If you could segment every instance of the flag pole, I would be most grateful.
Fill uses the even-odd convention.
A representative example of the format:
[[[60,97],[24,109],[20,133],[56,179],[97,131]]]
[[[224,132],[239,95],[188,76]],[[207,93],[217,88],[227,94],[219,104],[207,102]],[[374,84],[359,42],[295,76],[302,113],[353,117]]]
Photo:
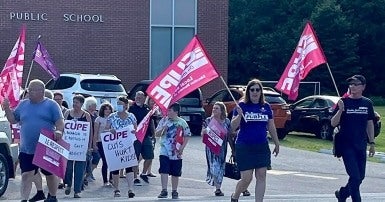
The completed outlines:
[[[27,87],[30,75],[34,62],[34,57],[36,53],[36,48],[35,51],[34,51],[30,67],[28,73],[24,89],[28,88]],[[41,37],[41,36],[40,34],[37,38],[37,40],[36,44],[38,44],[39,41]]]
[[[332,79],[332,81],[336,90],[338,97],[340,97],[340,95],[335,81],[331,71],[330,67],[328,63],[326,63],[327,67]]]
[[[240,107],[237,101],[236,101],[229,88],[224,80],[222,76],[220,76],[221,80],[225,86],[231,97],[235,103],[237,107]],[[246,123],[247,121],[243,113],[241,114],[243,118],[245,121]]]

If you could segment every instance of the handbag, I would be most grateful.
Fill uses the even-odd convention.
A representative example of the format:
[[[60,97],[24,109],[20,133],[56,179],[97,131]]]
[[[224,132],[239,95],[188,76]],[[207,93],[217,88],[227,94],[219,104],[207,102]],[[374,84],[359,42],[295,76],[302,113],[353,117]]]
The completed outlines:
[[[334,135],[333,142],[333,155],[338,158],[342,157],[343,147],[343,140],[339,131]]]
[[[234,157],[230,157],[229,161],[225,163],[225,168],[224,177],[226,177],[232,179],[237,180],[241,179],[241,175],[237,165],[233,158]]]

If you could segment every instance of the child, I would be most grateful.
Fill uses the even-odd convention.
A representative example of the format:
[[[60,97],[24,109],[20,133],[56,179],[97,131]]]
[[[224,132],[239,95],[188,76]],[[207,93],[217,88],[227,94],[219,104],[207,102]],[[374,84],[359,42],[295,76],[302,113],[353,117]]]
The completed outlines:
[[[179,117],[180,107],[179,103],[173,103],[169,108],[166,117],[162,118],[156,130],[156,135],[161,136],[160,141],[160,157],[159,155],[160,167],[159,172],[161,176],[162,191],[158,196],[158,198],[167,198],[168,196],[167,188],[168,182],[168,176],[171,175],[172,193],[172,199],[177,199],[179,198],[177,190],[178,182],[182,172],[182,157],[183,151],[188,141],[188,137],[191,136],[190,130],[188,125],[185,120]]]

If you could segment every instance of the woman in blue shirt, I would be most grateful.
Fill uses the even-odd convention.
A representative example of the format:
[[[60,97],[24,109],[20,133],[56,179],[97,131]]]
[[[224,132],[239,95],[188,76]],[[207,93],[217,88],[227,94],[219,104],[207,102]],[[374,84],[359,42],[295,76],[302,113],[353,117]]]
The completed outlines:
[[[241,192],[247,189],[252,179],[253,173],[255,169],[256,182],[255,191],[255,202],[262,202],[263,200],[266,187],[266,174],[267,168],[271,163],[271,156],[267,136],[267,129],[274,142],[275,146],[273,153],[276,157],[279,152],[279,142],[273,118],[273,113],[271,107],[265,100],[262,83],[258,79],[254,79],[248,82],[244,98],[236,108],[231,124],[232,129],[240,129],[235,142],[236,160],[238,166],[241,173],[241,179],[237,184],[235,192],[231,197],[231,202],[237,202]]]

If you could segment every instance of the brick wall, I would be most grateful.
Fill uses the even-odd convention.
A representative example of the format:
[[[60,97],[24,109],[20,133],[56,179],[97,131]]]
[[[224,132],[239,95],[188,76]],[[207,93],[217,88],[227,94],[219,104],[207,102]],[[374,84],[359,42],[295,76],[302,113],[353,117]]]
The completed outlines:
[[[12,49],[20,32],[21,24],[27,25],[24,73],[23,82],[25,82],[31,62],[37,36],[42,35],[41,41],[49,52],[61,73],[68,72],[114,74],[121,78],[126,88],[129,89],[138,81],[149,78],[149,24],[150,0],[112,0],[106,1],[84,0],[57,0],[53,1],[41,0],[4,0],[0,9],[0,68],[2,68]],[[218,0],[205,1],[199,0],[198,5],[198,34],[221,74],[227,79],[227,37],[228,15],[228,1]],[[35,63],[32,69],[30,79],[39,78],[46,81],[51,77],[41,69],[39,65]],[[207,96],[220,87],[219,79],[203,88],[203,93]],[[71,19],[83,18],[83,22],[76,22],[67,21],[70,14],[75,14]],[[11,19],[11,15],[15,15],[23,13],[23,19],[18,21],[16,16]],[[94,16],[95,22],[84,22],[90,18],[84,15]],[[33,14],[35,20],[30,20]],[[24,14],[29,12],[28,17]]]

